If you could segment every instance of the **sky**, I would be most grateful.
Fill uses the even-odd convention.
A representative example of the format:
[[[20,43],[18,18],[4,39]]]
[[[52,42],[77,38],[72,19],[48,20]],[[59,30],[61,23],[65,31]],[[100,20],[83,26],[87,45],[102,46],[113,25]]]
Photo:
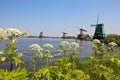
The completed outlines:
[[[6,29],[9,28],[16,28],[20,30],[21,31],[25,31],[29,33],[31,35],[39,36],[40,32],[43,31],[43,34],[46,36],[62,36],[62,32],[67,32],[68,34],[66,35],[71,36],[76,36],[79,32],[79,28],[81,28],[81,27],[87,30],[88,31],[84,33],[86,34],[93,35],[95,30],[95,27],[90,27],[91,24],[96,24],[97,20],[97,15],[99,15],[99,23],[103,23],[104,25],[106,35],[107,34],[120,34],[120,0],[0,0],[0,28]]]

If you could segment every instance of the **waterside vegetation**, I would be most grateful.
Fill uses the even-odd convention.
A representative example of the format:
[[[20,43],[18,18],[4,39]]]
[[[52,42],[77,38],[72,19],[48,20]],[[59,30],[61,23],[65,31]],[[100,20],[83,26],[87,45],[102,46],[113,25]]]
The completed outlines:
[[[119,45],[117,46],[120,46],[120,35],[116,34],[110,34],[106,35],[104,42],[107,44],[110,42],[114,42]]]
[[[29,64],[31,64],[32,67],[33,65],[33,70],[31,71],[27,70],[24,65],[25,65],[25,62],[23,58],[24,53],[21,52],[17,53],[16,52],[19,48],[20,47],[16,45],[17,43],[17,39],[20,37],[28,36],[28,34],[24,32],[24,36],[18,29],[10,28],[5,30],[1,29],[0,30],[0,41],[9,40],[9,41],[6,46],[6,49],[4,50],[0,50],[0,65],[4,63],[8,64],[9,63],[11,64],[7,67],[3,69],[0,69],[0,80],[22,80],[20,79],[29,80],[120,80],[120,56],[115,54],[114,53],[114,48],[118,45],[114,42],[109,42],[108,45],[107,49],[105,49],[104,44],[105,43],[102,43],[98,40],[97,39],[93,40],[91,48],[92,47],[93,49],[92,54],[88,57],[86,57],[81,60],[77,57],[77,54],[81,54],[77,51],[80,49],[80,46],[75,42],[70,43],[66,41],[62,41],[59,46],[59,50],[54,49],[56,48],[51,44],[47,43],[43,45],[33,44],[30,45],[26,51],[27,51],[31,54],[35,54],[34,55],[30,60],[31,60]],[[45,63],[41,68],[37,69],[36,68],[36,64],[37,64],[36,60],[39,60],[39,62],[43,61]],[[55,55],[51,55],[51,50],[53,50],[53,49],[57,51]],[[54,59],[55,56],[57,56],[57,60],[56,58],[54,62],[55,66],[51,64]],[[68,55],[68,52],[71,52],[71,55]],[[13,65],[17,67],[13,69]],[[7,54],[7,56],[4,56],[4,54]],[[45,47],[45,49],[42,48]]]

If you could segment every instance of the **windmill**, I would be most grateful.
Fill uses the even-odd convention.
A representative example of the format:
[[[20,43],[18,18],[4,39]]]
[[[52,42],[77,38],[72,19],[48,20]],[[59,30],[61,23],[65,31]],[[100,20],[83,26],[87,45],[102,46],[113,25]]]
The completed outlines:
[[[64,31],[65,32],[60,32],[64,35],[62,37],[63,39],[67,36],[65,35],[68,34],[68,33]]]
[[[83,39],[87,36],[82,32],[86,32],[88,31],[82,28],[83,26],[81,28],[77,27],[78,28],[80,32],[77,37],[77,39]]]
[[[43,32],[41,31],[39,35],[39,38],[43,38]]]
[[[99,14],[97,17],[97,21],[96,26],[95,24],[90,26],[95,26],[95,31],[93,38],[94,39],[103,39],[105,36],[104,24],[102,23],[99,24],[98,22],[99,18]]]

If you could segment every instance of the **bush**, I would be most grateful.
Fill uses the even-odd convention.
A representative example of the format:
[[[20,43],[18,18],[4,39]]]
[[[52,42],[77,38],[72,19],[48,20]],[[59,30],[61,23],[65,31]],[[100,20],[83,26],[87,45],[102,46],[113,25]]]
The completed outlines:
[[[110,42],[114,42],[119,45],[117,46],[120,46],[120,35],[116,34],[108,34],[105,38],[104,42],[108,44]]]

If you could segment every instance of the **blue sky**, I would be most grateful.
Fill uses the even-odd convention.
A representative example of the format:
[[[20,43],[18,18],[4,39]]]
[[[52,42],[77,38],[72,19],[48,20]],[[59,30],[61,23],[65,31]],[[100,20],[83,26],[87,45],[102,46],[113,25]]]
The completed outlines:
[[[66,35],[70,35],[77,36],[75,35],[79,33],[79,30],[75,27],[77,26],[81,27],[83,24],[83,28],[87,30],[89,32],[85,33],[88,34],[93,35],[95,27],[90,27],[91,24],[96,24],[96,20],[98,13],[100,17],[99,19],[99,23],[104,23],[105,31],[106,35],[107,34],[113,33],[120,34],[120,0],[0,0],[0,27],[5,29],[11,27],[17,28],[21,30],[22,31],[27,31],[29,34],[34,35],[39,35],[39,34],[42,30],[44,33],[44,35],[51,36],[62,36],[61,32],[65,31],[69,33]]]

